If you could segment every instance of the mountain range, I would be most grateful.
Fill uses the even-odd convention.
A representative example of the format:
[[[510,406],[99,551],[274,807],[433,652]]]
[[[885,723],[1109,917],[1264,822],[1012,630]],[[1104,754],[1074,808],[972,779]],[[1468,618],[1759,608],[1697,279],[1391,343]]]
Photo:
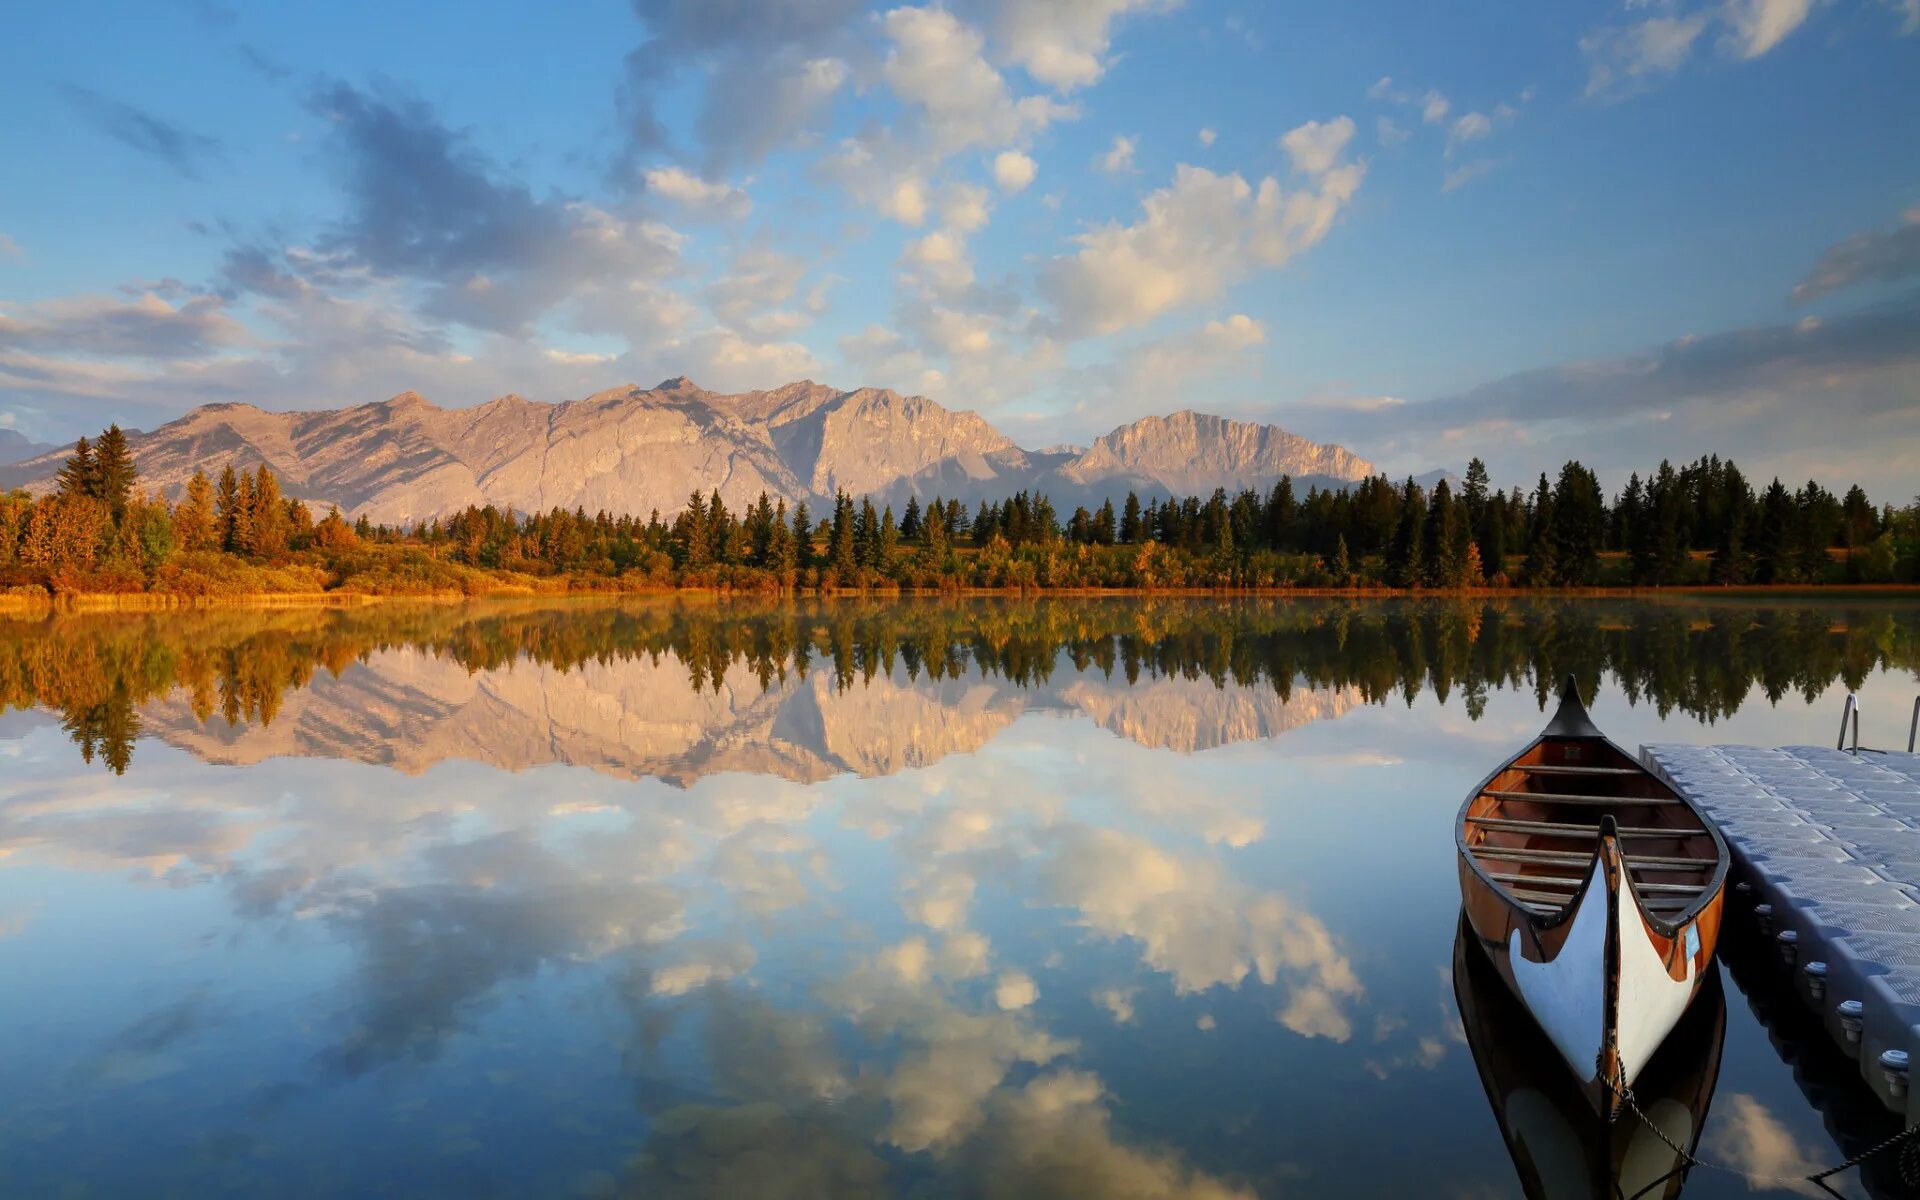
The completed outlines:
[[[1339,487],[1377,472],[1373,464],[1340,446],[1319,444],[1274,426],[1183,411],[1124,424],[1088,446],[1026,451],[975,412],[950,410],[927,398],[867,387],[846,391],[808,381],[740,394],[716,394],[678,376],[648,390],[630,385],[555,405],[507,395],[473,408],[440,408],[411,391],[378,403],[311,412],[271,412],[243,403],[208,404],[152,431],[128,434],[144,485],[177,499],[194,471],[270,466],[289,495],[381,523],[406,525],[486,503],[527,513],[559,507],[672,516],[694,491],[717,491],[736,512],[764,493],[790,504],[828,502],[838,489],[902,508],[910,495],[977,501],[1026,489],[1046,493],[1062,512],[1137,492],[1142,499],[1246,488],[1264,490],[1291,474],[1303,496],[1308,486]],[[70,447],[41,451],[0,468],[0,489],[48,490]]]

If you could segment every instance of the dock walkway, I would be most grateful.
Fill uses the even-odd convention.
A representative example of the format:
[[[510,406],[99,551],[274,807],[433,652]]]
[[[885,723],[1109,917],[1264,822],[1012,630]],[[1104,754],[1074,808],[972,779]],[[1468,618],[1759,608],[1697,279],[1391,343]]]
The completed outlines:
[[[1920,1057],[1920,755],[1798,746],[1779,748],[1653,744],[1640,749],[1645,764],[1717,821],[1733,857],[1725,920],[1756,922],[1792,970],[1794,991],[1821,1019],[1836,1043],[1859,1064],[1862,1077],[1880,1099],[1912,1125],[1920,1122],[1920,1087],[1908,1087],[1907,1064]]]

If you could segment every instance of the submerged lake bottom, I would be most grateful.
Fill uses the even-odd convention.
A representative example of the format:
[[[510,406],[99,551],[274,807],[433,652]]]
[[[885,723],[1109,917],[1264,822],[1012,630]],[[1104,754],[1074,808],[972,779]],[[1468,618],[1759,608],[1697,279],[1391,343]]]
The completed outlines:
[[[1050,599],[563,602],[46,616],[0,626],[0,1196],[387,1197],[1493,1197],[1590,1195],[1579,1177],[1544,1169],[1553,1135],[1514,1136],[1555,1102],[1558,1076],[1460,950],[1454,814],[1481,778],[1539,731],[1567,674],[1616,743],[1831,744],[1846,693],[1860,695],[1864,743],[1902,746],[1920,677],[1920,599],[1854,596],[1831,599]],[[1650,1195],[1822,1194],[1792,1183],[1899,1130],[1781,984],[1777,961],[1730,920],[1712,995],[1659,1069],[1712,1163]],[[1828,1181],[1841,1196],[1915,1195],[1896,1152]]]

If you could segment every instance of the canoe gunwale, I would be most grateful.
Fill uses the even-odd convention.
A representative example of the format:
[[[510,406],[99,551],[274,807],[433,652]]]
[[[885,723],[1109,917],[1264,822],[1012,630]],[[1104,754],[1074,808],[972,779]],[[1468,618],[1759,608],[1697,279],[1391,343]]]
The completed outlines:
[[[1483,885],[1532,929],[1543,932],[1556,929],[1574,918],[1584,901],[1602,852],[1599,825],[1595,827],[1591,853],[1586,859],[1583,880],[1560,910],[1543,914],[1514,898],[1504,885],[1493,879],[1467,841],[1469,811],[1478,799],[1492,789],[1493,782],[1506,771],[1528,769],[1518,761],[1549,742],[1586,741],[1606,747],[1638,767],[1645,778],[1653,780],[1695,818],[1714,846],[1714,866],[1694,901],[1685,908],[1660,914],[1650,909],[1635,884],[1632,870],[1625,871],[1625,882],[1640,917],[1660,936],[1672,938],[1720,898],[1731,863],[1728,847],[1716,824],[1687,797],[1661,782],[1626,751],[1600,733],[1554,734],[1551,726],[1491,771],[1468,793],[1455,818],[1456,851]],[[1692,830],[1675,830],[1675,837],[1699,836]],[[1620,807],[1631,807],[1635,798],[1621,797]]]

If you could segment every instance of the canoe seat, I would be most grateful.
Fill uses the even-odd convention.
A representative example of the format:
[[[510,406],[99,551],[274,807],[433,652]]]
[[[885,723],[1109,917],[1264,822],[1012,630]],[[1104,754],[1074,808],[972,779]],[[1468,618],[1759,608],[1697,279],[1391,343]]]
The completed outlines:
[[[1498,790],[1488,789],[1484,795],[1500,799],[1552,804],[1618,807],[1643,806],[1679,806],[1682,802],[1669,798],[1649,798],[1587,795],[1583,794]]]
[[[1646,773],[1636,768],[1548,764],[1537,764],[1525,765],[1515,764],[1512,769],[1545,775],[1592,776],[1638,776]]]
[[[1503,883],[1514,883],[1576,890],[1585,880],[1581,877],[1572,877],[1501,872],[1488,872],[1490,878]],[[1642,894],[1697,895],[1702,889],[1702,885],[1650,883],[1636,880],[1634,886]]]
[[[1508,832],[1542,834],[1557,837],[1593,838],[1599,834],[1599,826],[1595,824],[1535,821],[1468,815],[1465,820],[1488,830]],[[1664,828],[1637,826],[1617,826],[1617,834],[1623,838],[1685,838],[1699,835],[1703,830],[1688,828]]]
[[[1469,853],[1479,858],[1536,865],[1568,865],[1583,866],[1592,860],[1593,854],[1574,851],[1557,851],[1500,847],[1480,844],[1468,846]],[[1630,853],[1625,856],[1629,869],[1635,871],[1672,872],[1710,870],[1718,866],[1717,860],[1678,856],[1639,855]]]

